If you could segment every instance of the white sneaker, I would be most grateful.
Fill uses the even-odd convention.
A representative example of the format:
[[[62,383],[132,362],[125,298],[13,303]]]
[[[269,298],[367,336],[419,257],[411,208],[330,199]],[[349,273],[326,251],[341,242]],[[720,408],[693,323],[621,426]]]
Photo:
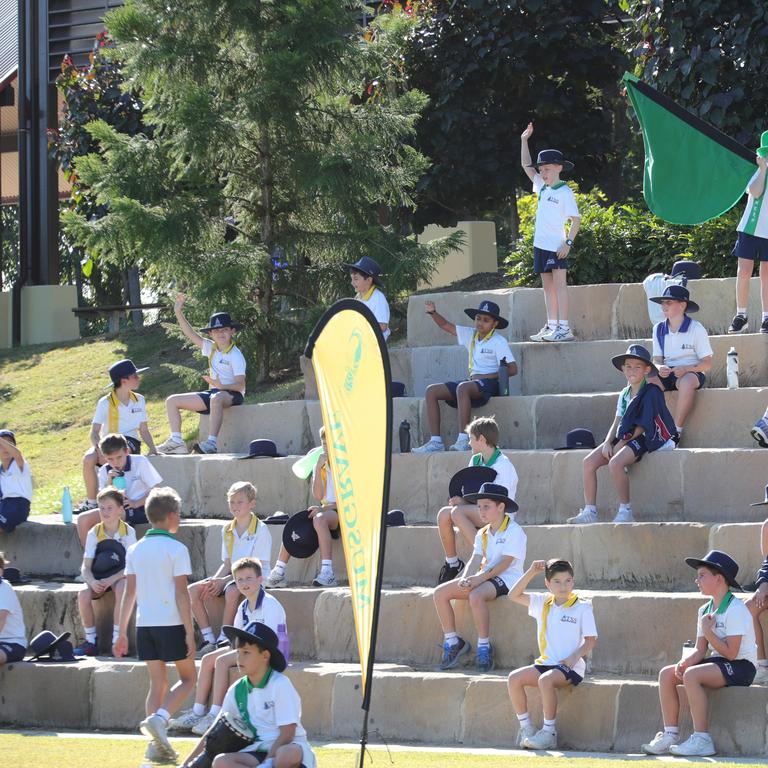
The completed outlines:
[[[206,441],[197,442],[193,444],[193,449],[196,453],[207,454],[218,454],[218,447],[216,443],[209,439],[204,440]]]
[[[169,721],[168,730],[171,731],[191,731],[192,727],[204,716],[195,714],[192,709],[188,709],[179,713]]]
[[[710,734],[696,734],[694,733],[685,741],[679,744],[672,744],[669,748],[670,753],[677,756],[710,756],[716,754],[716,749]]]
[[[542,729],[530,737],[525,739],[522,746],[527,749],[540,750],[549,750],[557,748],[557,733],[546,731]]]
[[[634,523],[635,521],[631,510],[619,510],[613,520],[614,523]]]
[[[530,723],[519,727],[518,735],[516,741],[516,746],[522,748],[526,740],[533,737],[536,733],[536,727]]]
[[[166,455],[185,455],[189,453],[186,443],[182,440],[177,440],[170,436],[168,439],[156,447],[158,453]]]
[[[575,340],[575,337],[570,329],[566,329],[558,326],[558,327],[542,337],[542,341],[549,342],[563,342]]]
[[[539,342],[543,340],[543,337],[551,333],[552,329],[549,325],[545,325],[537,333],[530,336],[530,340],[535,342]]]
[[[159,750],[168,753],[176,754],[167,737],[167,726],[164,720],[157,713],[144,719],[140,724],[141,733],[152,740],[152,741]]]
[[[679,735],[675,734],[670,734],[664,731],[659,731],[650,742],[641,746],[642,750],[647,754],[654,755],[661,755],[668,754],[671,746],[679,744]]]
[[[458,451],[462,452],[472,450],[468,440],[457,439],[455,443],[449,447],[448,451]]]
[[[152,763],[175,765],[179,759],[178,753],[173,749],[168,750],[158,747],[154,741],[150,741],[147,747],[144,755],[144,759]]]
[[[215,641],[207,641],[202,644],[196,651],[195,659],[202,659],[203,656],[207,654],[217,650],[218,646]]]
[[[337,587],[337,581],[333,572],[328,573],[321,571],[312,582],[313,586],[332,587]]]
[[[758,666],[756,674],[752,684],[755,685],[768,685],[768,667],[764,666]]]
[[[211,715],[210,712],[199,719],[197,723],[191,729],[192,733],[199,736],[203,736],[213,724],[217,718],[217,715]]]
[[[597,513],[585,508],[579,511],[577,515],[567,519],[567,523],[572,524],[589,524],[597,522]]]
[[[264,587],[268,589],[286,587],[288,583],[284,571],[278,572],[274,568],[264,582]]]
[[[424,453],[441,452],[445,451],[445,447],[443,442],[438,442],[434,440],[430,440],[425,444],[417,448],[413,449],[413,453]]]

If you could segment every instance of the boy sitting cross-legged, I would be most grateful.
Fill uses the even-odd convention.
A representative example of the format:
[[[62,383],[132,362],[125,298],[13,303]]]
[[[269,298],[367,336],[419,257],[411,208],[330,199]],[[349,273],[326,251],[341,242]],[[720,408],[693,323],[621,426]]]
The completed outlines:
[[[508,690],[519,724],[517,745],[530,749],[554,749],[558,746],[555,722],[557,706],[556,689],[571,685],[576,686],[583,680],[586,668],[585,658],[593,649],[598,638],[591,603],[580,598],[574,591],[573,567],[568,561],[557,559],[534,561],[526,572],[509,592],[509,599],[528,608],[528,614],[536,620],[539,654],[533,665],[520,668],[510,673],[508,680]],[[525,687],[538,687],[541,695],[544,721],[542,729],[537,732],[529,717]],[[523,592],[527,585],[543,570],[548,594]]]
[[[112,589],[115,597],[112,640],[111,645],[116,642],[119,631],[120,607],[126,584],[124,571],[126,550],[137,541],[134,529],[123,521],[124,497],[121,491],[112,487],[106,487],[97,494],[97,500],[100,522],[88,531],[81,569],[84,585],[78,594],[78,605],[85,632],[85,641],[74,649],[74,656],[95,656],[97,652],[96,626],[93,603]]]
[[[507,489],[501,485],[485,482],[478,493],[466,495],[465,500],[477,504],[481,521],[486,524],[475,536],[473,555],[460,577],[440,585],[434,591],[434,601],[444,635],[444,642],[440,670],[456,667],[460,657],[469,651],[469,643],[457,635],[452,600],[468,600],[478,634],[476,661],[477,670],[482,673],[492,670],[494,666],[492,648],[489,635],[490,620],[488,602],[506,594],[522,574],[522,566],[525,560],[527,536],[513,518],[519,506],[507,496]]]
[[[447,506],[441,508],[437,515],[438,530],[445,553],[445,562],[439,575],[438,584],[442,584],[457,577],[464,567],[464,563],[457,557],[455,525],[469,544],[473,544],[478,529],[483,526],[477,506],[473,504],[467,504],[462,497],[452,497]],[[499,448],[499,426],[493,417],[477,417],[468,426],[469,443],[473,454],[468,466],[481,466],[490,467],[496,471],[495,483],[504,486],[509,498],[516,499],[518,476],[514,466],[507,456],[503,454]]]
[[[227,642],[222,632],[217,640],[214,635],[204,601],[224,596],[225,604],[222,625],[233,623],[240,596],[234,578],[231,564],[245,557],[254,557],[260,561],[260,567],[269,568],[271,553],[271,536],[268,526],[256,517],[257,489],[249,482],[236,482],[227,491],[228,506],[234,519],[223,525],[222,536],[221,564],[214,576],[193,583],[189,588],[192,611],[202,634],[202,643],[197,652],[198,659],[217,649],[217,643]]]

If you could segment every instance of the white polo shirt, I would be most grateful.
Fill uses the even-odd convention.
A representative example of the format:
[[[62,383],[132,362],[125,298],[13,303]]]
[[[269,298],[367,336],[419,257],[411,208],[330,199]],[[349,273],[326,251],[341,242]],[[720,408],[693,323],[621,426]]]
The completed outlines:
[[[470,460],[468,466],[488,466],[496,471],[496,477],[493,482],[504,486],[507,490],[507,496],[515,501],[518,482],[518,475],[514,466],[509,458],[503,453],[500,450],[498,456],[487,464],[483,462],[481,454],[475,454],[481,458],[480,462],[476,463],[474,455]]]
[[[268,525],[262,521],[258,521],[255,531],[250,533],[248,527],[240,536],[236,529],[232,528],[232,550],[230,555],[228,544],[229,537],[227,535],[232,522],[225,523],[222,528],[222,539],[221,556],[222,562],[229,559],[231,564],[244,557],[253,557],[260,560],[265,574],[269,573],[270,565],[272,540]]]
[[[362,301],[372,312],[378,323],[389,325],[390,319],[390,310],[388,302],[384,294],[380,289],[375,287],[371,295],[367,300],[360,297],[358,300]],[[388,330],[382,332],[386,341],[389,337],[391,333],[388,327]]]
[[[250,624],[257,622],[267,625],[277,634],[279,624],[287,625],[285,611],[279,601],[273,596],[265,591],[262,586],[255,607],[251,610],[246,599],[242,601],[237,610],[234,621],[234,626],[245,631]]]
[[[476,332],[474,327],[455,325],[459,345],[464,346],[472,355],[470,375],[498,374],[501,359],[505,358],[508,364],[515,361],[507,340],[498,330],[494,330],[490,336],[483,339],[476,339],[473,346],[473,342]]]
[[[136,626],[176,626],[184,624],[176,603],[175,578],[179,576],[190,576],[192,571],[188,548],[171,534],[163,533],[154,534],[150,531],[139,541],[127,550],[125,575],[135,575],[136,581],[137,615]]]
[[[210,359],[210,365],[213,376],[226,388],[234,388],[236,376],[246,376],[246,362],[244,356],[237,346],[233,345],[228,351],[223,352],[219,350],[211,339],[203,339],[202,354],[206,359]],[[238,391],[244,392],[244,388]]]
[[[547,251],[557,251],[566,240],[565,225],[568,219],[576,218],[580,216],[574,194],[568,185],[562,181],[552,187],[545,185],[541,175],[536,173],[533,180],[533,192],[538,195],[534,235],[534,246]]]
[[[0,491],[3,497],[11,498],[16,497],[24,498],[31,501],[32,495],[32,477],[29,462],[25,459],[23,468],[19,470],[19,464],[12,459],[7,469],[4,469],[0,463]]]
[[[147,495],[151,489],[162,482],[162,478],[147,457],[132,454],[127,456],[126,463],[124,469],[125,489],[124,493],[127,500],[132,501],[140,499]],[[108,474],[111,465],[105,464],[100,467],[98,472],[99,490],[111,484]]]
[[[724,612],[716,614],[716,621],[714,632],[717,637],[724,638],[731,636],[742,636],[741,643],[736,658],[750,661],[757,667],[757,649],[752,616],[745,604],[737,597],[733,596]],[[699,609],[697,620],[697,637],[703,637],[702,626],[702,618],[705,613],[710,610],[711,600]],[[710,655],[720,656],[709,643],[708,648]]]
[[[4,579],[0,579],[0,612],[8,611],[4,625],[0,633],[0,642],[12,643],[27,646],[26,632],[23,614],[18,597],[10,583]]]
[[[765,204],[765,190],[762,196],[758,198],[753,197],[749,191],[749,187],[756,179],[759,173],[759,170],[754,173],[745,189],[748,199],[744,212],[737,226],[737,231],[763,238],[768,238],[768,208]]]
[[[131,396],[127,405],[119,401],[117,406],[118,424],[117,433],[140,440],[139,426],[148,421],[145,397],[138,393],[130,393],[135,395],[135,401]],[[99,399],[92,422],[101,426],[100,433],[102,437],[109,432],[109,405],[111,393]]]
[[[585,637],[597,637],[597,631],[591,602],[579,597],[573,605],[558,606],[552,602],[548,612],[546,630],[543,637],[544,643],[539,656],[533,663],[543,665],[556,665],[567,658],[581,647]],[[537,621],[537,638],[541,638],[545,601],[553,595],[547,593],[529,593],[528,614]],[[580,658],[576,665],[572,668],[574,672],[583,678],[585,674],[586,664],[584,658]]]
[[[125,535],[120,535],[120,525],[113,535],[105,532],[105,538],[119,541],[127,551],[129,547],[136,543],[137,539],[134,528],[126,523],[126,531]],[[96,527],[89,529],[86,537],[86,541],[84,549],[84,559],[93,559],[95,556],[96,548],[98,544],[97,533]]]
[[[671,331],[664,335],[664,348],[663,353],[658,338],[658,329],[665,324],[660,323],[653,327],[653,356],[662,358],[665,365],[671,367],[695,365],[705,357],[712,356],[713,352],[707,332],[701,323],[687,316],[679,330],[675,332]]]
[[[503,557],[511,555],[514,559],[509,568],[500,575],[507,587],[511,587],[522,576],[527,544],[527,537],[521,526],[516,523],[512,515],[508,513],[505,515],[507,522],[505,526],[504,520],[495,534],[486,526],[477,532],[474,543],[473,555],[485,555],[485,571],[489,570],[499,563]],[[485,552],[483,548],[484,538],[487,542]]]

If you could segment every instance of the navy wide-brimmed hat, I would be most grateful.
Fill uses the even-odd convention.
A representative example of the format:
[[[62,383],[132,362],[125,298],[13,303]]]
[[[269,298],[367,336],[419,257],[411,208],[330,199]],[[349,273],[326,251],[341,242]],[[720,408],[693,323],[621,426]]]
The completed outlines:
[[[16,443],[15,435],[13,431],[9,429],[0,429],[0,437],[11,442],[15,445]]]
[[[148,370],[150,367],[137,368],[133,362],[129,359],[123,359],[113,364],[108,370],[112,382],[114,387],[118,387],[122,379],[127,378],[135,374],[140,374]]]
[[[285,524],[282,536],[283,545],[291,556],[302,559],[312,556],[319,548],[318,537],[308,510],[303,510],[291,516]]]
[[[201,333],[205,333],[215,329],[224,328],[232,328],[237,331],[242,329],[244,327],[242,324],[233,322],[229,313],[227,312],[217,312],[210,315],[209,325],[206,327],[198,329]]]
[[[763,501],[759,502],[751,503],[750,506],[768,506],[768,485],[766,485],[765,490],[765,497]]]
[[[115,539],[104,539],[97,544],[93,561],[91,565],[91,571],[94,577],[99,580],[108,578],[118,573],[125,568],[126,550],[122,543]]]
[[[702,558],[686,557],[685,561],[687,565],[695,569],[703,567],[713,568],[724,576],[729,586],[739,589],[742,589],[736,579],[739,567],[735,560],[725,553],[719,550],[711,550]]]
[[[690,314],[699,310],[699,305],[691,300],[689,292],[684,286],[676,285],[671,285],[666,287],[662,296],[650,298],[650,301],[660,304],[664,300],[674,300],[687,302],[686,312]]]
[[[354,270],[372,278],[375,285],[380,285],[381,268],[377,262],[372,258],[367,256],[363,256],[355,264],[344,264],[343,266],[349,270]]]
[[[465,494],[464,498],[472,503],[476,503],[479,500],[489,499],[495,501],[505,503],[506,511],[514,513],[518,511],[518,506],[516,502],[508,497],[506,487],[502,485],[489,482],[485,482],[477,493],[469,494]]]
[[[71,661],[75,660],[72,650],[72,646],[68,641],[71,632],[64,632],[57,636],[49,630],[43,630],[31,640],[27,651],[30,655],[30,661],[42,660],[41,657],[47,656],[49,660]]]
[[[651,367],[653,374],[657,374],[658,370],[652,361],[651,355],[645,346],[638,344],[632,344],[627,349],[625,353],[612,357],[612,363],[619,371],[627,359],[635,359],[645,363]]]
[[[19,585],[28,583],[28,580],[24,579],[19,569],[11,566],[7,566],[3,569],[2,578],[12,585]]]
[[[463,311],[471,318],[474,319],[477,314],[485,314],[490,316],[497,320],[497,328],[502,329],[506,328],[508,325],[508,321],[501,316],[499,306],[495,302],[484,300],[477,309],[473,308],[467,308]]]
[[[688,280],[698,279],[701,278],[701,270],[698,262],[689,260],[679,260],[674,263],[670,277],[676,277],[682,275]]]
[[[238,459],[270,458],[282,457],[282,454],[278,453],[276,443],[269,439],[256,439],[249,442],[249,453],[235,457]]]
[[[404,511],[399,509],[388,510],[386,521],[386,527],[401,527],[406,525]]]
[[[566,445],[557,448],[554,450],[568,450],[590,448],[595,448],[596,446],[594,435],[590,430],[583,428],[576,428],[569,431],[566,436]]]
[[[465,497],[469,493],[476,493],[485,482],[492,482],[496,479],[497,473],[492,467],[484,466],[470,466],[461,469],[452,476],[449,482],[449,498],[458,497]]]
[[[264,519],[264,523],[270,525],[283,525],[289,520],[289,516],[286,512],[278,510],[271,515]]]
[[[574,165],[572,162],[564,158],[563,154],[560,150],[554,149],[547,149],[539,151],[536,162],[527,167],[534,167],[538,171],[540,165],[549,164],[558,164],[562,166],[564,171],[569,171],[573,169]]]
[[[270,655],[269,665],[278,672],[283,672],[288,665],[284,655],[279,649],[279,641],[275,632],[265,624],[258,622],[250,624],[248,630],[240,629],[231,625],[222,625],[222,631],[233,646],[237,646],[238,642],[249,644],[256,644],[263,649],[269,651]]]

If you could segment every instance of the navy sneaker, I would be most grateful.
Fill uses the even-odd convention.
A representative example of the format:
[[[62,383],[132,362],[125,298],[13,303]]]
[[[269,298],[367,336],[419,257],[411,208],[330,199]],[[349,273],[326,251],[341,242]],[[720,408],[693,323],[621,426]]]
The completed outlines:
[[[747,317],[741,314],[736,314],[733,319],[727,331],[728,334],[734,334],[741,333],[748,330],[748,321]]]
[[[762,321],[761,328],[761,333],[768,334],[768,318],[767,318]]]
[[[87,640],[72,650],[75,657],[93,656],[97,656],[97,647],[95,643],[89,642]]]
[[[457,643],[450,646],[447,642],[443,644],[443,652],[439,670],[447,670],[457,666],[460,657],[468,653],[470,649],[470,644],[459,638]]]
[[[768,448],[768,419],[763,417],[757,421],[751,430],[751,435],[758,443],[762,448]]]
[[[478,646],[476,656],[476,668],[478,673],[483,674],[491,671],[494,667],[493,650],[492,646],[490,644],[486,645]]]
[[[441,569],[438,580],[438,585],[448,582],[458,577],[465,567],[465,563],[459,559],[457,566],[451,566],[445,561]]]

